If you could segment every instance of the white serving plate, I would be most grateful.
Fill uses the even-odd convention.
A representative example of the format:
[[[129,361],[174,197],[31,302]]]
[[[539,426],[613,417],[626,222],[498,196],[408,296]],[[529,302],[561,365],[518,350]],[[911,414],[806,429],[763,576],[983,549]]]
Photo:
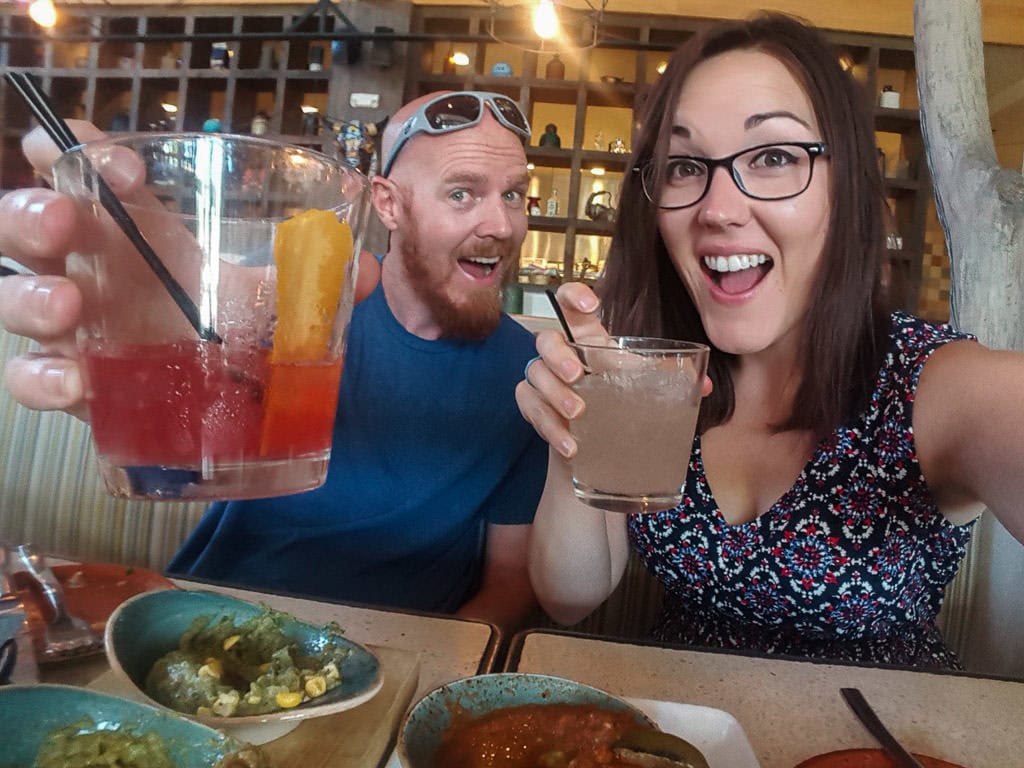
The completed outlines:
[[[744,731],[735,717],[724,711],[709,707],[673,702],[623,697],[629,702],[646,713],[663,730],[691,742],[705,755],[711,768],[761,768]],[[393,751],[385,768],[402,768],[397,756]]]

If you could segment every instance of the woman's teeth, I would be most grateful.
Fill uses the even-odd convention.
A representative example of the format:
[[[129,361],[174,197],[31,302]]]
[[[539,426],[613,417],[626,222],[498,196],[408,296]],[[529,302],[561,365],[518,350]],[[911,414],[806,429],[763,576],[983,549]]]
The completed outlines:
[[[764,254],[736,254],[728,256],[703,256],[704,265],[710,270],[716,272],[735,272],[764,264],[771,260]]]

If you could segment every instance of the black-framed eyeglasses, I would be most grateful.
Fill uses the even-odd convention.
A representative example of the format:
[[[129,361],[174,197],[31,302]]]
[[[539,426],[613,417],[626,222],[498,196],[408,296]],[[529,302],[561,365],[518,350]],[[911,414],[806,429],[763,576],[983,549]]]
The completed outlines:
[[[696,205],[705,197],[711,185],[715,169],[721,167],[726,169],[739,190],[749,197],[758,200],[780,200],[794,197],[804,192],[810,184],[813,174],[814,162],[817,157],[828,157],[828,148],[824,142],[781,142],[754,146],[722,158],[710,158],[682,155],[667,156],[663,168],[657,167],[653,159],[642,165],[634,167],[633,171],[640,174],[645,197],[661,209],[680,209]]]
[[[486,105],[499,123],[525,140],[531,138],[530,124],[516,102],[503,94],[478,91],[465,91],[444,94],[424,104],[405,121],[382,167],[382,175],[387,177],[401,149],[414,136],[420,133],[438,135],[472,127],[480,122]]]

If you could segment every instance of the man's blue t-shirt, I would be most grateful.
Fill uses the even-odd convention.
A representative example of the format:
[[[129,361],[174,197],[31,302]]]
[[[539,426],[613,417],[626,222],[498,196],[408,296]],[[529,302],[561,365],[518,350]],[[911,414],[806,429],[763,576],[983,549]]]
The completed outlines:
[[[485,525],[531,523],[546,477],[547,447],[518,411],[513,392],[527,360],[535,353],[533,335],[505,315],[498,329],[482,342],[422,339],[404,330],[389,310],[381,285],[354,309],[349,332],[327,482],[320,489],[287,497],[213,503],[167,569],[171,573],[317,597],[425,610],[454,611],[474,593],[481,573]]]

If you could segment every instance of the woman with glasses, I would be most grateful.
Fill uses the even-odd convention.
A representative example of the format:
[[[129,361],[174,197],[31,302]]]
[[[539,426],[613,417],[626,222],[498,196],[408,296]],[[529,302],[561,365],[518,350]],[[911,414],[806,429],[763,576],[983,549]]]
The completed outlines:
[[[580,361],[556,332],[538,336],[539,356],[516,391],[521,411],[552,446],[547,483],[535,520],[530,573],[541,604],[563,624],[581,620],[610,594],[622,576],[631,546],[664,586],[664,603],[652,634],[660,641],[804,656],[949,668],[960,666],[935,626],[943,595],[963,556],[974,520],[987,505],[1018,538],[1024,540],[1024,408],[1024,355],[986,350],[967,335],[886,308],[882,279],[884,198],[868,101],[821,35],[787,16],[768,14],[708,30],[679,49],[651,93],[634,151],[635,169],[625,180],[600,300],[584,285],[562,285],[558,297],[576,337],[605,333],[675,338],[710,344],[710,391],[703,403],[680,506],[669,511],[623,516],[586,507],[574,497],[566,460],[577,451],[567,424],[587,406],[569,386],[584,374]]]

